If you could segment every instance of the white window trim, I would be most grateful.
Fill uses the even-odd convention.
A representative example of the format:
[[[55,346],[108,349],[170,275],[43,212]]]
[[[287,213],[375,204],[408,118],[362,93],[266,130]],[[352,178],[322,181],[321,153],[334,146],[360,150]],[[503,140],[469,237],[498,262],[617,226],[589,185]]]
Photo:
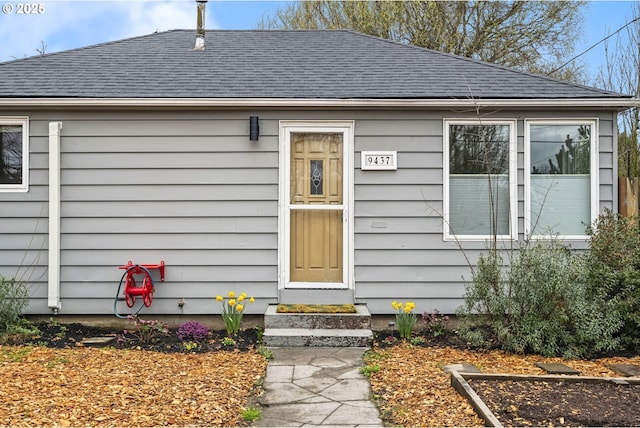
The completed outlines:
[[[517,119],[493,119],[489,120],[471,119],[447,119],[445,118],[443,122],[444,131],[443,152],[443,219],[444,241],[485,241],[494,237],[491,235],[458,235],[450,231],[449,200],[449,125],[509,125],[509,196],[510,200],[509,211],[509,235],[495,235],[498,240],[517,240],[517,225],[518,221],[517,212]]]
[[[27,192],[29,185],[28,181],[29,175],[29,117],[14,117],[0,116],[0,125],[18,125],[22,126],[22,184],[0,184],[0,193],[19,192]]]
[[[599,211],[599,122],[598,118],[576,118],[556,119],[529,119],[525,120],[524,158],[525,167],[524,174],[525,209],[524,216],[525,234],[533,239],[546,239],[557,238],[565,240],[587,240],[587,234],[579,235],[531,235],[532,230],[531,193],[530,149],[531,141],[530,135],[531,125],[591,125],[590,168],[590,222],[593,223],[597,218]]]

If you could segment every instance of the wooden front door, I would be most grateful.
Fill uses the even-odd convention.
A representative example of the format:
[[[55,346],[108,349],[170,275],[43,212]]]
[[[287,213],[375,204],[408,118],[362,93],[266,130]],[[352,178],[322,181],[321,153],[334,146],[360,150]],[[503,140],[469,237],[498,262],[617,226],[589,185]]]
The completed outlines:
[[[292,288],[346,288],[345,253],[347,231],[345,203],[345,176],[344,172],[345,136],[343,132],[321,131],[299,129],[287,133],[288,152],[287,156],[288,182],[287,207],[284,213],[287,218],[286,235],[285,242],[288,246],[286,274],[287,280],[285,286]]]

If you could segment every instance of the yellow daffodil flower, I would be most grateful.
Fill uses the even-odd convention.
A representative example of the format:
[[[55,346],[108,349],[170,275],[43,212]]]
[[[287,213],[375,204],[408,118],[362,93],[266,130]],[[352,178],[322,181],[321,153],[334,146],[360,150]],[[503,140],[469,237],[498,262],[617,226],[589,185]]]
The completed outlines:
[[[243,292],[238,295],[233,291],[228,291],[228,300],[225,305],[225,298],[220,295],[216,296],[217,301],[221,302],[222,316],[227,332],[230,336],[237,335],[243,315],[243,311],[245,308],[244,302],[246,301],[248,296],[247,293]],[[252,296],[249,300],[250,304],[254,302],[254,299]]]

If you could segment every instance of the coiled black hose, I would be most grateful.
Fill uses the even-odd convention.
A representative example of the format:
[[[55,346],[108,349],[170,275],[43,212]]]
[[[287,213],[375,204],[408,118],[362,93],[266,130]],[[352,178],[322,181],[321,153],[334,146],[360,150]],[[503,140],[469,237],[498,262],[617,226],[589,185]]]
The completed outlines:
[[[119,295],[122,287],[123,282],[131,270],[138,268],[144,271],[148,276],[151,283],[153,289],[153,280],[149,271],[149,270],[142,266],[137,264],[128,267],[125,271],[121,278],[116,294],[114,302],[114,312],[115,316],[121,319],[126,319],[130,316],[137,316],[144,306],[144,299],[140,299],[140,306],[134,313],[125,315],[118,313],[117,308],[117,302],[125,299],[119,299]]]

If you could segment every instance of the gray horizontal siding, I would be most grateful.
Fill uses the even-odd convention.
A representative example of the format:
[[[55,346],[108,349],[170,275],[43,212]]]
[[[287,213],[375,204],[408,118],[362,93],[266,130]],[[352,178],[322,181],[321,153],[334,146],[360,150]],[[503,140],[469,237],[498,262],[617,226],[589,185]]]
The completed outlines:
[[[116,136],[108,134],[103,136],[77,137],[72,136],[65,138],[65,142],[61,153],[121,153],[128,150],[132,153],[142,155],[146,152],[150,151],[161,156],[165,154],[207,153],[208,148],[215,148],[215,153],[225,152],[234,153],[254,152],[267,154],[278,149],[277,131],[273,137],[267,137],[261,134],[259,143],[251,142],[244,136],[181,136],[173,138],[159,138],[151,136]]]
[[[74,299],[86,299],[90,298],[105,299],[110,299],[112,305],[120,278],[119,276],[115,282],[115,288],[113,282],[95,283],[89,284],[81,282],[67,282],[63,285],[62,294]],[[190,290],[182,289],[189,292],[189,299],[204,300],[209,307],[210,313],[219,313],[219,304],[215,299],[217,293],[208,282],[194,282]],[[180,292],[175,290],[176,283],[168,282],[162,282],[154,280],[154,301],[157,299],[177,299],[173,304],[177,304],[177,300],[181,299]],[[257,292],[258,294],[251,295],[256,299],[272,299],[275,294],[274,292],[277,287],[276,283],[263,282]],[[233,286],[237,289],[247,289],[255,286],[254,282],[236,282]],[[190,300],[186,303],[192,303],[192,300]]]
[[[123,248],[169,250],[196,250],[199,255],[204,250],[228,251],[232,255],[234,250],[241,250],[246,254],[252,254],[247,250],[262,249],[273,250],[277,245],[277,240],[272,233],[219,233],[215,234],[209,233],[168,233],[112,233],[95,235],[92,244],[93,249],[110,249],[117,250]],[[63,247],[67,250],[85,250],[87,246],[87,239],[85,234],[64,234],[62,241]]]
[[[81,183],[86,185],[125,184],[155,184],[159,185],[168,184],[201,185],[212,184],[222,184],[229,185],[236,184],[267,183],[277,184],[278,177],[277,170],[247,168],[243,169],[175,169],[164,169],[146,168],[143,161],[136,169],[121,169],[115,164],[107,169],[66,169],[61,172],[63,183]]]
[[[381,234],[396,233],[437,233],[442,230],[442,222],[441,218],[430,217],[422,216],[414,218],[404,218],[400,216],[393,217],[389,216],[387,217],[363,216],[356,219],[355,230],[356,240],[360,233],[377,233]],[[434,212],[439,213],[443,211],[436,208]]]
[[[456,267],[465,266],[466,261],[465,256],[473,263],[478,259],[478,253],[476,250],[460,251],[424,250],[416,250],[403,248],[402,251],[386,251],[382,252],[378,250],[359,250],[355,257],[355,262],[359,267],[368,266],[402,266],[410,268],[424,266],[449,266]]]
[[[434,299],[449,298],[451,294],[462,295],[466,285],[462,282],[451,283],[447,282],[439,282],[435,280],[425,284],[419,283],[398,281],[393,283],[394,288],[395,286],[394,300],[412,300],[418,298],[426,298],[424,296]],[[377,281],[379,282],[362,282],[363,288],[371,289],[382,295],[389,292],[389,283]],[[361,296],[356,290],[356,298]]]
[[[359,281],[368,282],[381,282],[389,284],[393,284],[396,282],[421,282],[425,283],[436,282],[442,282],[459,283],[464,275],[468,274],[469,270],[468,266],[461,264],[458,266],[429,265],[425,262],[421,265],[402,265],[368,266],[356,266],[355,270],[355,274]],[[386,298],[396,298],[393,296],[388,296],[389,292],[388,289]],[[395,286],[391,287],[395,296]],[[459,297],[454,294],[449,297]],[[419,294],[416,298],[422,297]]]
[[[359,201],[373,201],[378,202],[383,198],[387,201],[419,200],[427,195],[441,193],[443,188],[442,184],[435,184],[419,186],[413,186],[409,187],[405,185],[393,184],[373,184],[370,183],[358,185],[355,190],[355,199]],[[429,202],[425,200],[425,205]]]
[[[261,313],[278,295],[279,120],[354,120],[354,246],[355,295],[357,302],[366,302],[373,313],[392,313],[391,300],[415,300],[418,312],[437,310],[450,313],[459,306],[470,274],[467,258],[473,263],[486,246],[484,242],[444,242],[442,238],[443,144],[443,118],[474,118],[473,113],[428,111],[334,111],[272,110],[258,111],[119,112],[115,111],[37,112],[0,112],[0,115],[30,115],[30,188],[28,193],[0,193],[0,273],[28,280],[32,297],[29,313],[50,313],[47,308],[48,122],[62,120],[62,237],[62,313],[111,313],[114,295],[122,273],[117,267],[128,262],[154,263],[166,261],[166,282],[157,285],[153,307],[141,313],[194,314],[219,313],[215,295],[244,291],[258,299],[247,313]],[[503,119],[517,118],[519,230],[523,230],[524,198],[524,118],[599,118],[600,137],[600,207],[613,207],[616,200],[614,114],[605,112],[527,111],[502,111],[492,116]],[[360,171],[360,153],[369,150],[394,150],[398,152],[398,171]],[[248,141],[248,115],[260,115],[260,141]],[[181,310],[176,303],[182,298],[188,303]]]
[[[391,301],[397,299],[416,301],[418,311],[437,309],[451,314],[461,304],[465,285],[472,278],[467,259],[473,264],[486,248],[486,242],[444,242],[442,234],[443,127],[443,117],[474,119],[474,114],[448,112],[438,118],[427,115],[420,121],[392,120],[376,124],[358,121],[356,136],[356,162],[359,166],[359,152],[367,150],[398,150],[398,171],[355,171],[355,201],[355,255],[356,301],[367,303],[373,313],[392,313]],[[595,172],[599,178],[600,205],[603,209],[615,207],[615,160],[613,127],[615,118],[612,113],[551,111],[519,112],[502,112],[493,115],[501,119],[517,118],[518,205],[519,231],[524,231],[524,119],[556,118],[599,119],[600,171]],[[575,248],[583,248],[584,242],[572,242]],[[498,244],[508,252],[510,242]]]
[[[127,193],[127,198],[120,201],[111,201],[101,202],[97,201],[75,202],[63,202],[61,210],[64,218],[83,217],[155,217],[174,217],[176,222],[180,218],[222,216],[220,217],[237,216],[277,216],[277,201],[226,201],[197,201],[177,200],[167,201],[163,200],[147,201],[137,201],[133,193]],[[169,222],[166,229],[171,230]]]
[[[62,219],[61,225],[62,233],[67,234],[86,234],[90,233],[101,234],[117,233],[136,234],[143,230],[149,234],[163,234],[234,233],[245,233],[268,234],[273,235],[273,231],[277,229],[277,217],[194,217],[178,216],[180,217],[132,218],[112,218],[106,217],[84,218],[72,218]],[[170,231],[167,227],[168,221],[171,225]]]
[[[249,307],[248,312],[277,297],[278,123],[263,124],[260,144],[248,141],[248,115],[244,113],[117,113],[113,112],[83,113],[56,114],[55,120],[63,121],[61,148],[61,231],[61,313],[111,313],[115,291],[123,271],[117,267],[131,260],[138,263],[166,262],[166,282],[158,284],[153,309],[159,313],[203,313],[220,312],[214,295],[244,291],[263,300],[261,304]],[[3,272],[10,272],[23,260],[24,246],[46,244],[48,160],[48,113],[31,114],[31,188],[28,194],[2,194],[2,219],[16,219],[14,224],[3,221],[3,227],[14,233],[2,236]],[[28,311],[46,313],[46,271],[38,266],[31,270],[40,275],[44,272],[44,280],[31,284],[33,298]],[[41,231],[39,239],[29,240],[30,230]],[[190,302],[181,310],[176,303],[180,298]],[[24,216],[43,219],[43,225],[27,220]],[[46,247],[42,253],[46,264]]]
[[[134,263],[157,264],[163,259],[169,267],[170,262],[173,267],[181,265],[185,269],[202,266],[271,266],[277,262],[276,250],[258,250],[246,249],[236,250],[226,249],[222,250],[208,249],[196,249],[182,250],[178,248],[131,248],[124,243],[119,249],[102,249],[98,244],[95,250],[65,250],[62,259],[62,263],[68,266],[96,266],[90,261],[92,252],[99,253],[106,268],[125,264],[131,259]],[[137,255],[138,257],[128,259],[126,255]]]
[[[134,153],[124,153],[100,152],[102,153],[65,154],[62,169],[88,169],[92,170],[105,168],[104,155],[108,153],[110,158],[113,158],[113,165],[128,169],[142,167],[146,170],[157,169],[178,170],[187,169],[191,170],[230,169],[259,169],[278,162],[278,153],[264,153],[254,152],[246,153],[228,152],[222,157],[218,151],[214,153],[200,152],[190,152],[180,153],[174,152],[156,153],[151,156],[146,152]]]
[[[42,301],[46,307],[48,244],[48,122],[31,116],[29,124],[30,133],[29,144],[30,155],[29,190],[25,193],[0,193],[0,275],[24,281],[28,286],[30,296],[46,295],[43,301],[35,297],[30,303],[28,311]],[[29,112],[9,111],[1,111],[0,116],[29,116]],[[35,313],[50,313],[50,310],[39,311]]]
[[[131,195],[138,201],[156,201],[173,200],[179,196],[182,200],[195,201],[240,201],[244,200],[255,201],[268,201],[278,199],[277,186],[270,184],[233,184],[212,186],[196,185],[150,184],[136,185],[135,192]],[[85,202],[94,201],[121,201],[124,192],[131,192],[130,185],[117,184],[119,185],[97,185],[93,186],[83,185],[73,185],[65,186],[62,196],[62,201],[80,201]]]
[[[425,115],[421,120],[411,121],[403,120],[380,122],[359,121],[356,127],[355,150],[356,165],[360,165],[359,152],[367,150],[394,150],[398,152],[398,171],[355,171],[355,274],[356,282],[355,295],[356,301],[365,302],[374,313],[392,313],[391,301],[406,298],[418,302],[422,298],[460,298],[460,274],[456,274],[465,264],[464,259],[454,246],[442,241],[442,180],[443,117]]]
[[[233,288],[233,283],[252,282],[270,282],[266,280],[274,278],[277,272],[276,266],[258,266],[253,263],[246,265],[234,266],[222,265],[216,266],[214,260],[204,263],[204,259],[198,264],[180,265],[167,263],[165,280],[176,285],[175,291],[188,296],[190,282],[194,281],[208,283],[213,294],[225,294],[231,289],[238,293],[244,291],[252,295],[258,290],[237,290]],[[116,286],[123,272],[117,268],[117,263],[106,265],[77,265],[63,264],[61,274],[65,281],[100,282],[113,282]],[[139,254],[138,262],[147,263],[158,263],[161,255],[152,253]],[[121,263],[126,265],[126,259]],[[216,284],[221,281],[225,284]]]

